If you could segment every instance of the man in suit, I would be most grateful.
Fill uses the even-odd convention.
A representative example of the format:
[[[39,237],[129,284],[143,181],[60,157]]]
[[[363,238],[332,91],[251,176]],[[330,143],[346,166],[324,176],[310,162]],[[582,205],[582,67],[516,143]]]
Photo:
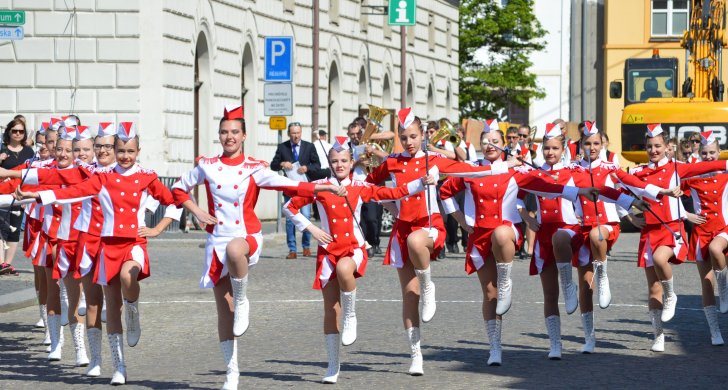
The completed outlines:
[[[328,170],[321,170],[320,162],[314,145],[306,141],[302,141],[302,128],[300,122],[291,122],[288,127],[288,132],[289,140],[278,145],[275,155],[271,163],[270,168],[275,171],[284,170],[287,176],[292,172],[296,163],[300,164],[296,170],[298,174],[305,175],[309,181],[315,180],[328,176]],[[286,258],[291,259],[297,259],[297,247],[295,233],[295,225],[287,218],[286,223],[287,244],[289,249],[289,253]],[[310,241],[311,243],[311,234],[307,231],[303,231],[302,236],[303,257],[311,256]],[[310,219],[311,209],[309,205],[300,210],[305,217]],[[291,199],[284,195],[284,203]]]

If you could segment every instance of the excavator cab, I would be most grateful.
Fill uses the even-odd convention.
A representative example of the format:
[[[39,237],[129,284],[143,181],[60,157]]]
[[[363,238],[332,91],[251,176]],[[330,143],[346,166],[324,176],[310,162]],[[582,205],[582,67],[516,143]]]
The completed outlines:
[[[625,61],[624,78],[625,83],[624,90],[625,94],[622,94],[622,82],[613,80],[610,84],[610,98],[620,98],[624,97],[624,103],[625,107],[631,104],[641,103],[650,98],[670,98],[678,96],[677,68],[678,64],[677,58],[630,58]]]

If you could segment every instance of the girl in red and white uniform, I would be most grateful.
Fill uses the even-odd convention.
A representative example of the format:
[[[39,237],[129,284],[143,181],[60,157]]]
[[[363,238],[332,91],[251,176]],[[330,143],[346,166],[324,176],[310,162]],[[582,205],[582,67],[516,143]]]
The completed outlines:
[[[224,151],[220,157],[201,158],[196,167],[182,175],[173,187],[175,202],[185,207],[201,222],[207,224],[206,265],[200,281],[200,288],[213,288],[218,316],[218,334],[227,370],[224,389],[236,389],[240,375],[237,362],[237,344],[235,337],[240,336],[247,330],[249,323],[249,302],[247,298],[248,269],[257,263],[262,247],[261,224],[254,212],[260,189],[282,190],[291,195],[310,195],[315,191],[339,191],[340,187],[294,181],[279,175],[269,169],[267,163],[242,154],[242,149],[246,136],[242,106],[228,106],[225,111],[219,125],[218,136]],[[208,195],[208,211],[204,211],[191,200],[189,193],[197,186],[204,184]]]
[[[637,220],[636,226],[641,229],[640,242],[638,252],[638,267],[644,267],[649,291],[649,309],[655,335],[651,351],[664,352],[664,336],[662,324],[672,319],[676,308],[677,296],[674,290],[672,270],[669,263],[680,264],[686,259],[687,248],[682,238],[685,234],[682,219],[686,214],[679,199],[671,198],[666,200],[664,196],[655,201],[649,200],[651,208],[660,218],[662,222],[651,213],[646,213],[644,221]],[[691,164],[681,164],[664,156],[667,149],[667,136],[659,124],[647,125],[646,148],[650,163],[632,169],[633,174],[646,182],[660,186],[668,186],[672,184],[679,184],[680,179],[728,169],[726,161],[699,162]],[[675,237],[672,232],[680,236]]]
[[[499,299],[498,292],[509,291],[513,288],[506,278],[518,246],[522,244],[523,236],[520,226],[522,219],[518,212],[525,211],[518,202],[519,191],[524,190],[545,197],[552,198],[562,196],[568,199],[576,200],[578,193],[587,191],[548,182],[535,171],[520,169],[510,169],[507,174],[468,179],[456,177],[449,177],[440,189],[442,202],[444,210],[458,221],[460,225],[469,230],[465,269],[469,275],[477,271],[484,297],[482,307],[482,313],[491,347],[488,365],[501,365],[501,343],[502,316],[510,308],[510,299]],[[484,154],[484,159],[479,161],[478,165],[485,166],[502,162],[504,143],[502,130],[481,133],[481,149]],[[454,197],[461,191],[465,191],[464,210],[461,210]],[[500,288],[507,283],[507,289]]]
[[[693,229],[689,242],[687,259],[692,261],[696,261],[701,283],[703,309],[710,331],[712,345],[724,345],[719,324],[714,293],[714,288],[717,283],[720,300],[720,311],[724,313],[728,312],[728,286],[725,280],[728,276],[725,253],[728,248],[728,207],[724,200],[728,198],[728,174],[722,173],[687,179],[682,181],[682,189],[690,194],[698,220],[694,222]],[[720,150],[717,139],[712,131],[700,132],[701,138],[700,152],[702,161],[715,161],[719,158]]]
[[[139,142],[134,123],[121,121],[115,140],[116,165],[112,167],[97,168],[89,179],[71,187],[37,192],[22,192],[20,196],[40,199],[44,205],[57,202],[65,202],[72,199],[99,195],[101,210],[105,216],[101,230],[101,243],[99,251],[99,262],[95,270],[94,281],[103,286],[108,309],[107,318],[107,330],[114,368],[111,384],[124,384],[126,380],[126,367],[124,361],[121,317],[122,299],[126,310],[127,338],[128,346],[136,346],[141,334],[138,303],[139,293],[139,281],[150,275],[149,261],[146,249],[146,237],[155,237],[169,225],[173,219],[178,220],[182,210],[175,207],[171,192],[160,182],[155,172],[141,167],[136,162],[139,151]],[[153,228],[144,227],[145,204],[149,195],[169,206],[164,218]]]
[[[423,375],[423,362],[420,347],[419,311],[418,306],[422,292],[422,321],[429,322],[436,312],[435,287],[431,280],[430,261],[435,258],[443,248],[446,234],[437,203],[436,192],[434,186],[428,186],[425,193],[416,195],[397,202],[399,210],[384,258],[384,264],[391,265],[397,269],[403,298],[403,321],[410,347],[412,362],[408,372],[412,375]],[[391,179],[395,185],[412,181],[422,176],[429,169],[429,175],[443,174],[452,176],[479,177],[507,173],[508,165],[502,162],[480,167],[448,159],[439,154],[431,153],[427,156],[421,149],[424,135],[421,120],[413,115],[410,108],[404,108],[398,112],[400,123],[399,137],[405,152],[392,154],[367,177],[367,181],[374,184],[379,184]]]
[[[79,310],[80,315],[85,315],[88,340],[91,358],[87,372],[87,376],[99,376],[101,363],[101,332],[103,293],[101,286],[93,282],[94,270],[98,261],[101,227],[103,223],[103,215],[98,197],[83,200],[80,212],[73,222],[73,228],[79,231],[77,248],[73,261],[74,277],[82,281],[84,296],[88,297],[84,314]],[[98,135],[94,138],[86,126],[77,126],[73,146],[73,153],[77,165],[72,169],[31,169],[30,171],[10,172],[8,176],[18,178],[24,175],[26,185],[62,185],[67,186],[77,184],[89,178],[97,168],[109,167],[116,163],[113,151],[114,136],[117,128],[108,122],[101,122],[99,126]]]
[[[299,230],[308,230],[319,242],[317,255],[316,278],[312,288],[322,290],[324,302],[324,331],[328,356],[328,368],[322,383],[336,383],[339,372],[339,345],[350,346],[357,338],[357,321],[355,312],[356,292],[356,278],[363,276],[367,265],[366,243],[358,226],[361,204],[371,201],[394,200],[413,195],[424,190],[424,181],[419,179],[396,188],[378,187],[364,181],[349,179],[353,163],[352,156],[347,137],[336,137],[336,141],[328,155],[335,179],[322,179],[316,183],[341,185],[346,188],[347,194],[345,199],[329,193],[324,193],[314,196],[294,196],[284,207],[284,214],[291,219]],[[315,202],[318,208],[322,223],[322,229],[314,225],[298,211],[303,207]],[[340,307],[343,314],[343,328],[340,336],[338,322]],[[436,181],[432,176],[426,184],[434,185]]]

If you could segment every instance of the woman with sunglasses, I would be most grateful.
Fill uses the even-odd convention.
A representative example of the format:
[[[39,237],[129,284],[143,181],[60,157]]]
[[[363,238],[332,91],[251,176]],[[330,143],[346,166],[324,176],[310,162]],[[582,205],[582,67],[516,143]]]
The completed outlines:
[[[28,137],[25,121],[19,119],[14,119],[7,124],[6,129],[3,135],[3,146],[0,152],[0,167],[10,169],[22,164],[33,157],[35,153],[32,148],[26,146],[26,141]],[[0,274],[18,275],[18,273],[12,265],[13,258],[17,249],[18,243],[20,239],[20,227],[22,220],[22,207],[18,205],[14,205],[11,209],[0,209],[0,216],[13,228],[6,237],[0,237]]]

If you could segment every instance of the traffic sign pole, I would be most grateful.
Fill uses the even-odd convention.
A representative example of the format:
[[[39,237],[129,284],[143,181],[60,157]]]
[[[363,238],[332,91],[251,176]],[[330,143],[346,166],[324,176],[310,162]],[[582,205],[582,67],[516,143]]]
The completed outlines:
[[[388,20],[388,24],[392,26],[414,26],[416,23],[416,0],[389,0]]]

